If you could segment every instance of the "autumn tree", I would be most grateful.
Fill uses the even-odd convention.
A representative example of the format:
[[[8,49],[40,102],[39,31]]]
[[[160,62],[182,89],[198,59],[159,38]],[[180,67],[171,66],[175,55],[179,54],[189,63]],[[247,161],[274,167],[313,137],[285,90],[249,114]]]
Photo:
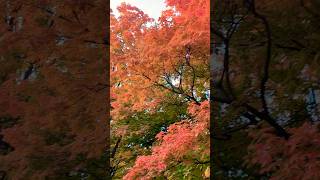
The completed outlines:
[[[112,88],[111,92],[112,104],[112,118],[111,127],[114,153],[111,160],[112,161],[114,177],[128,179],[147,179],[157,177],[191,177],[202,178],[209,175],[209,105],[208,101],[209,93],[209,0],[185,2],[166,0],[167,8],[157,22],[137,8],[125,3],[118,7],[119,17],[111,16],[111,78]]]
[[[311,0],[283,1],[268,1],[240,0],[238,1],[216,1],[213,5],[211,30],[213,34],[212,79],[211,95],[214,127],[213,129],[214,149],[212,160],[217,170],[214,175],[216,177],[246,179],[255,177],[277,179],[318,179],[318,174],[307,170],[318,167],[318,163],[316,159],[320,154],[314,139],[317,139],[318,133],[315,122],[319,120],[318,115],[317,98],[319,90],[318,75],[320,69],[316,67],[319,62],[318,54],[319,42],[318,34],[319,28],[317,22],[319,18],[317,11],[320,3]],[[248,166],[244,166],[244,160]]]
[[[86,177],[95,178],[106,178],[105,164],[106,160],[105,148],[106,140],[106,90],[107,86],[106,79],[107,25],[106,25],[108,9],[105,1],[70,0],[66,1],[37,1],[5,0],[0,2],[1,9],[0,14],[1,19],[0,28],[0,60],[1,64],[0,77],[0,131],[1,135],[0,146],[1,150],[0,161],[0,168],[1,176],[11,179],[62,179]]]

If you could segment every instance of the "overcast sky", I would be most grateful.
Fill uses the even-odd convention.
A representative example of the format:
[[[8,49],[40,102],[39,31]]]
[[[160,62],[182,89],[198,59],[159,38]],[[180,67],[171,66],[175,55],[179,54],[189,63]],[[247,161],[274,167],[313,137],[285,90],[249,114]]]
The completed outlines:
[[[120,5],[123,2],[125,2],[132,5],[137,7],[150,16],[150,17],[155,19],[156,20],[160,17],[161,13],[165,8],[165,0],[111,0],[110,5],[111,8],[116,16],[118,16],[118,11],[117,13],[116,7]]]

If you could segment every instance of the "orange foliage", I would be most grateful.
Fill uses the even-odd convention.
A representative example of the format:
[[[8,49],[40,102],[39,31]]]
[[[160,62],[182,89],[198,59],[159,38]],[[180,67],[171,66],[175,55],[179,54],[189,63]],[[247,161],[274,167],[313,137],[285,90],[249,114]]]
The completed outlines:
[[[144,112],[153,113],[168,97],[173,96],[179,97],[183,102],[186,95],[203,94],[208,85],[209,75],[210,31],[209,16],[210,12],[209,0],[192,1],[177,1],[167,0],[167,9],[162,14],[158,21],[153,20],[137,8],[124,3],[119,7],[120,17],[111,16],[111,77],[112,121],[111,127],[115,132],[114,136],[128,132],[122,128],[117,127],[117,123],[137,112]],[[169,126],[167,132],[160,132],[157,136],[158,144],[152,147],[152,155],[138,156],[135,164],[123,179],[149,179],[162,174],[167,167],[187,157],[193,162],[192,155],[199,159],[203,158],[200,153],[204,156],[209,155],[209,126],[209,104],[202,96],[200,101],[195,98],[188,100],[189,106],[189,113],[193,118],[180,121]],[[180,87],[186,94],[173,92],[165,78],[177,72],[179,68],[183,70],[183,82]],[[120,132],[116,132],[118,128]]]
[[[159,102],[166,92],[161,88],[153,86],[155,82],[160,83],[164,74],[172,72],[174,68],[184,60],[186,47],[191,47],[191,56],[193,65],[200,65],[208,62],[210,41],[209,20],[209,0],[202,0],[200,1],[192,1],[185,5],[179,1],[168,1],[168,10],[164,11],[155,26],[155,22],[140,10],[127,4],[122,4],[118,9],[121,15],[117,20],[112,14],[111,19],[111,78],[113,84],[112,93],[113,102],[112,103],[113,108],[112,115],[114,119],[120,119],[131,114],[130,112],[145,110],[147,109],[151,111]]]
[[[320,156],[319,150],[320,146],[320,141],[319,124],[313,124],[306,122],[301,126],[296,128],[292,128],[288,131],[293,135],[287,140],[274,135],[274,130],[270,128],[264,128],[257,133],[251,133],[250,136],[253,137],[253,143],[249,147],[248,163],[251,165],[257,165],[261,166],[260,173],[264,173],[273,172],[272,180],[291,179],[296,180],[300,179],[311,180],[320,178],[319,167],[320,169],[320,164],[319,160]]]
[[[0,11],[0,16],[10,19],[7,23],[1,23],[0,28],[1,39],[0,44],[1,73],[4,77],[0,84],[0,118],[4,116],[19,117],[17,124],[12,127],[0,130],[4,136],[4,140],[16,149],[5,156],[0,156],[0,170],[6,171],[10,179],[45,179],[45,177],[57,177],[63,173],[81,168],[84,162],[72,164],[78,154],[83,154],[87,157],[100,157],[104,151],[105,145],[105,134],[106,92],[106,66],[105,55],[106,47],[104,38],[106,38],[106,29],[105,25],[108,10],[104,1],[97,0],[91,1],[83,0],[51,1],[14,0],[10,1],[0,1],[0,7],[5,8]]]
[[[208,101],[203,101],[200,106],[193,104],[190,105],[189,109],[189,113],[193,116],[194,120],[186,120],[173,124],[169,126],[167,132],[160,132],[157,136],[158,141],[159,145],[152,147],[152,154],[147,156],[139,156],[136,161],[134,166],[123,179],[133,179],[151,179],[154,177],[161,175],[162,172],[166,170],[167,167],[176,162],[181,161],[189,161],[193,161],[198,158],[201,159],[202,157],[209,156],[209,142],[207,141],[209,134],[209,105]]]

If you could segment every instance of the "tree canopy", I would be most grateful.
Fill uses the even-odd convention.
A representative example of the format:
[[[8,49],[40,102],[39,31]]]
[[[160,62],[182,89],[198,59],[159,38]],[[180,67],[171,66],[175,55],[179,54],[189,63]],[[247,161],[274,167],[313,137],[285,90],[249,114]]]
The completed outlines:
[[[105,154],[106,134],[106,125],[105,114],[107,110],[106,103],[106,71],[106,56],[107,28],[106,22],[108,10],[104,1],[96,0],[44,1],[22,0],[2,0],[0,4],[0,65],[0,153],[0,179],[77,179],[85,177],[90,178],[102,177],[106,176],[105,168],[107,159]]]
[[[211,95],[214,124],[213,135],[214,143],[214,151],[212,155],[214,167],[214,177],[220,177],[228,179],[252,179],[256,178],[279,179],[318,179],[319,175],[315,169],[320,167],[317,159],[320,155],[318,148],[318,114],[319,108],[317,104],[319,93],[319,33],[318,16],[319,2],[311,0],[275,1],[235,0],[237,1],[216,1],[213,5],[211,27],[214,52],[212,63],[212,80]]]
[[[111,131],[113,140],[112,169],[113,178],[134,179],[149,179],[157,177],[178,178],[208,178],[209,160],[209,54],[210,42],[209,1],[207,0],[185,2],[166,0],[167,9],[163,11],[161,17],[156,21],[137,8],[125,3],[118,7],[119,17],[111,16],[111,80],[112,84],[111,95],[112,116]]]

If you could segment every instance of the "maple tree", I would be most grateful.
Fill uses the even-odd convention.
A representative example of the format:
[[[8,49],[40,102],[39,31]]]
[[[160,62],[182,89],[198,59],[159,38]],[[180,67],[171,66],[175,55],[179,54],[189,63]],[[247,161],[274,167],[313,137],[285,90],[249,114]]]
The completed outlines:
[[[0,131],[1,135],[0,146],[1,150],[0,163],[1,178],[18,179],[59,179],[88,177],[89,178],[105,178],[106,155],[105,151],[106,137],[106,127],[105,114],[107,109],[106,102],[107,79],[106,74],[107,28],[106,23],[109,10],[105,1],[96,0],[92,1],[82,0],[54,1],[5,0],[0,2],[1,9],[0,14],[1,19],[0,30],[0,59],[1,63],[0,98]]]
[[[208,101],[209,81],[209,48],[210,44],[209,21],[209,0],[195,1],[191,0],[186,2],[166,0],[167,9],[163,11],[161,17],[156,21],[137,8],[125,3],[118,7],[120,16],[116,17],[111,13],[111,82],[112,86],[111,93],[112,118],[111,127],[113,150],[111,157],[112,167],[111,172],[114,178],[134,179],[148,179],[156,177],[192,177],[203,178],[205,173],[208,179],[209,157],[209,105]]]
[[[216,170],[212,176],[217,178],[240,179],[268,178],[273,179],[317,179],[318,175],[311,169],[319,167],[316,158],[320,154],[317,145],[318,134],[317,125],[319,108],[317,104],[319,93],[319,85],[318,81],[319,69],[316,65],[320,62],[318,57],[319,41],[318,35],[319,29],[317,22],[319,18],[317,10],[320,6],[318,2],[311,0],[283,1],[272,1],[238,0],[230,1],[215,2],[213,6],[211,26],[213,47],[212,66],[211,109],[214,126],[213,131],[213,151],[212,161]]]

